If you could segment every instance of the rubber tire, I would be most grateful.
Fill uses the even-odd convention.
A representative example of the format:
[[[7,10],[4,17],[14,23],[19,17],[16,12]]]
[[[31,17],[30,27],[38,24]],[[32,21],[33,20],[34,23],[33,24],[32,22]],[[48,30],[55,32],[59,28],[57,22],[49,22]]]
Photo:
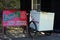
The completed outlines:
[[[47,36],[49,36],[53,33],[51,32],[45,32],[46,37]]]
[[[37,34],[37,26],[35,22],[33,21],[32,20],[29,24],[29,34],[32,38],[33,37]],[[35,27],[35,29],[32,29],[30,26],[31,23],[33,23]],[[35,35],[32,35],[33,34]]]

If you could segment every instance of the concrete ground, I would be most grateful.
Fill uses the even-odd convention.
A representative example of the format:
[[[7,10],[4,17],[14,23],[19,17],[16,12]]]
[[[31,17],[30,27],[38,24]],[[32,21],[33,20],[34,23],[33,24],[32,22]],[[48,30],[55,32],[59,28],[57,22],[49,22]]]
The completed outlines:
[[[34,37],[34,40],[60,40],[60,34],[59,33],[55,33],[49,36],[43,35],[42,35]],[[33,39],[29,37],[21,38],[12,38],[6,37],[5,40],[33,40]],[[0,36],[0,40],[3,40],[1,38]]]

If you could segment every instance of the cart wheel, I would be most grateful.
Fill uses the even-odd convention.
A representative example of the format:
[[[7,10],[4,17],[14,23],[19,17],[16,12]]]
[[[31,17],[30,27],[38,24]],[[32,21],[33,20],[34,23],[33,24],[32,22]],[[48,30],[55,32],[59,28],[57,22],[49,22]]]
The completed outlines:
[[[47,36],[49,36],[53,33],[51,32],[46,32],[45,35]]]
[[[29,24],[29,34],[32,38],[33,37],[37,34],[37,26],[35,22],[33,21],[32,20]],[[34,28],[34,29],[33,30],[33,28]]]

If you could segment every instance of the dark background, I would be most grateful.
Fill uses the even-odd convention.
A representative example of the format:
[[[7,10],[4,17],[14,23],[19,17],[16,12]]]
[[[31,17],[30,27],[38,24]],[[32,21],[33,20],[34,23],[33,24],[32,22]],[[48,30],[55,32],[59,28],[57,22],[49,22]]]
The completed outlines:
[[[59,0],[41,0],[41,9],[42,11],[55,12],[55,16],[54,27],[54,31],[60,33],[60,4],[59,6],[60,2]],[[21,0],[21,10],[27,10],[29,12],[31,9],[31,0]]]
[[[21,0],[21,10],[25,10],[28,11],[28,14],[31,9],[31,0]]]
[[[41,0],[41,9],[42,11],[55,12],[54,31],[60,33],[60,1],[59,0]],[[21,9],[20,10],[26,10],[29,13],[31,9],[31,0],[21,0]],[[2,17],[2,10],[0,10],[0,17]],[[28,17],[28,18],[30,18]],[[29,15],[28,15],[29,16]],[[0,20],[1,20],[1,19]]]

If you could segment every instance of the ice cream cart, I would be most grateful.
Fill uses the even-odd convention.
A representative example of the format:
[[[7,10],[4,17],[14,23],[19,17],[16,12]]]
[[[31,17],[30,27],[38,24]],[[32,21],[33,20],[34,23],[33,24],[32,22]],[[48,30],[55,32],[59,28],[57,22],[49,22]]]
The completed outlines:
[[[36,33],[34,35],[36,35],[37,30],[38,32],[45,31],[53,31],[54,23],[54,17],[55,13],[51,12],[39,12],[35,10],[31,10],[33,11],[30,11],[30,22],[29,27],[30,31],[29,29],[30,33],[30,35],[32,35],[31,33]]]

